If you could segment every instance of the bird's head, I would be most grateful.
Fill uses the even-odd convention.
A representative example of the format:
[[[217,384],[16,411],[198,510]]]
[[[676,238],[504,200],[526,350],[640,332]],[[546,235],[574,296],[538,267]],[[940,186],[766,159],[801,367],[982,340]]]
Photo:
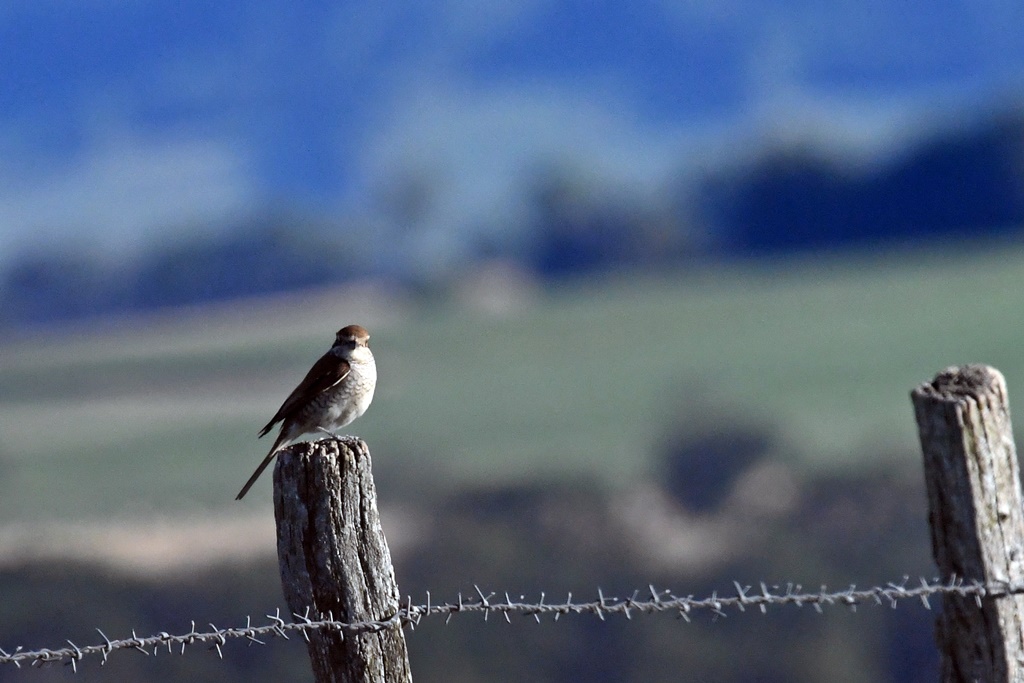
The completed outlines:
[[[351,349],[360,346],[367,346],[368,340],[370,336],[367,330],[359,325],[348,325],[337,332],[334,345],[347,347]]]

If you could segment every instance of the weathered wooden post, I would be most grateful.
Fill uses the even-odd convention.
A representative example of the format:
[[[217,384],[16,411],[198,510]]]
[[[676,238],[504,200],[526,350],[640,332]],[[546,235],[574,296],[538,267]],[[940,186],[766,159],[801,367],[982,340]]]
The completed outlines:
[[[923,453],[933,553],[942,577],[985,582],[1019,582],[1024,580],[1024,512],[1005,381],[1000,371],[982,364],[948,368],[914,390],[912,396]],[[973,597],[945,596],[936,625],[936,638],[940,650],[942,682],[1024,682],[1024,596],[986,597],[979,608]]]
[[[285,597],[291,612],[302,615],[309,609],[310,619],[328,616],[343,622],[386,620],[398,611],[400,599],[390,555],[379,517],[369,451],[364,441],[352,439],[341,442],[327,439],[311,443],[300,443],[280,452],[274,473],[274,501],[280,571]],[[412,681],[404,635],[399,622],[380,631],[354,634],[322,630],[309,633],[308,649],[316,682],[406,683]]]

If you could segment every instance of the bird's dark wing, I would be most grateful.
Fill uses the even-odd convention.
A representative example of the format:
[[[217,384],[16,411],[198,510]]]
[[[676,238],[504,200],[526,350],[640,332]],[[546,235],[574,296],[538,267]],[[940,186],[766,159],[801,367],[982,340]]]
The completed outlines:
[[[275,424],[288,418],[307,404],[316,396],[341,382],[350,373],[350,366],[348,362],[329,351],[316,362],[299,385],[291,393],[268,424],[260,431],[259,436],[264,436],[272,429]]]

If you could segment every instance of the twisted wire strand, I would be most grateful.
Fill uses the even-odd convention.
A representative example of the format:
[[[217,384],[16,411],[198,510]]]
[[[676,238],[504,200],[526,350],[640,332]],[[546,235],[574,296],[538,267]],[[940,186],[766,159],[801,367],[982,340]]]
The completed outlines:
[[[507,594],[485,593],[477,586],[474,595],[466,597],[460,593],[454,602],[432,603],[430,591],[426,593],[426,603],[413,605],[410,597],[389,617],[379,620],[344,622],[327,615],[294,614],[291,622],[281,619],[280,610],[266,616],[268,623],[256,626],[248,616],[244,627],[221,628],[209,623],[209,630],[197,631],[195,620],[187,633],[172,635],[166,632],[140,638],[133,630],[130,638],[112,640],[97,627],[102,643],[80,646],[67,639],[65,648],[27,650],[19,647],[9,652],[0,647],[0,664],[39,666],[61,662],[77,671],[77,663],[90,656],[100,656],[104,665],[112,652],[133,649],[150,656],[163,648],[183,654],[187,645],[207,644],[223,659],[222,647],[231,639],[243,639],[252,644],[266,644],[265,637],[289,638],[289,634],[299,633],[307,640],[313,631],[336,631],[344,636],[406,626],[413,629],[426,617],[445,615],[445,624],[456,614],[482,613],[486,621],[492,613],[502,615],[509,623],[514,613],[540,621],[542,616],[552,616],[555,621],[566,614],[591,614],[603,619],[617,615],[632,619],[634,614],[672,613],[689,622],[694,614],[706,613],[716,617],[745,612],[751,607],[766,613],[768,607],[791,606],[810,606],[821,613],[824,607],[844,606],[854,610],[861,604],[875,604],[895,608],[902,600],[919,599],[928,610],[932,596],[972,598],[980,609],[984,600],[1024,594],[1024,582],[966,582],[956,577],[944,581],[920,579],[919,584],[908,587],[909,577],[901,581],[864,589],[851,586],[844,590],[830,591],[824,586],[817,592],[805,591],[799,584],[769,585],[763,582],[756,587],[735,582],[730,592],[698,598],[692,595],[682,596],[650,586],[643,596],[637,591],[627,598],[607,597],[599,588],[597,600],[575,602],[570,592],[564,601],[548,602],[543,592],[538,602],[526,602],[522,595],[517,601]]]

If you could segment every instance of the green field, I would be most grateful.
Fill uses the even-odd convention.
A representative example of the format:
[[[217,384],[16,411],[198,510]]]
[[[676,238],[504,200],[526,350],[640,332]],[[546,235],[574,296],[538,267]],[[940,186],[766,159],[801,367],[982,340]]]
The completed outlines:
[[[380,481],[439,490],[472,484],[570,474],[625,484],[652,471],[655,450],[669,432],[699,432],[733,422],[774,425],[781,439],[780,455],[800,467],[858,467],[867,459],[913,467],[917,443],[908,391],[950,363],[987,362],[1003,370],[1012,396],[1024,402],[1024,250],[1013,244],[972,251],[905,252],[878,259],[781,261],[770,265],[727,267],[675,276],[631,274],[551,289],[517,313],[495,317],[451,299],[436,304],[367,295],[351,306],[346,293],[322,293],[283,307],[280,302],[249,303],[124,322],[103,331],[84,329],[7,344],[0,365],[0,524],[18,520],[126,518],[268,510],[269,475],[242,504],[232,497],[270,445],[255,434],[343,324],[358,321],[371,329],[381,378],[373,408],[350,428],[369,442]]]

